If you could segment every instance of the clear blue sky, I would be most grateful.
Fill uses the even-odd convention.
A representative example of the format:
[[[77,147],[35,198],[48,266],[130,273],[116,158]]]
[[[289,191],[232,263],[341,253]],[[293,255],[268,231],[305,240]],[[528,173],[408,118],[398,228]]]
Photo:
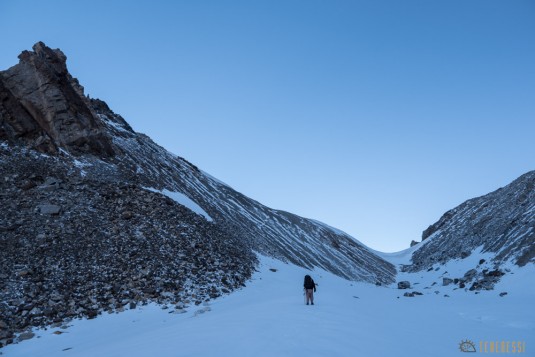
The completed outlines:
[[[40,40],[67,53],[69,69],[91,96],[103,99],[138,131],[148,134],[159,144],[192,162],[243,193],[271,207],[318,219],[345,231],[376,250],[391,251],[403,249],[442,214],[467,199],[493,191],[535,167],[535,1],[397,1],[24,1],[0,0],[0,69],[16,64],[18,54]]]

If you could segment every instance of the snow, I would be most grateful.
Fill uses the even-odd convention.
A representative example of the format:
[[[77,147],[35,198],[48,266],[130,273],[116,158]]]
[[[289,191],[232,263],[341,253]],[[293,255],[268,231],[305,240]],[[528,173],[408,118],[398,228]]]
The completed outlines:
[[[424,270],[412,273],[402,272],[398,269],[397,281],[401,281],[406,280],[410,281],[415,290],[422,292],[427,288],[433,291],[437,290],[438,286],[432,286],[434,281],[438,284],[442,293],[466,295],[465,289],[457,289],[456,285],[452,284],[445,287],[441,286],[443,278],[463,278],[466,272],[472,269],[476,269],[480,272],[484,269],[493,270],[494,266],[491,260],[496,254],[491,252],[482,253],[483,245],[475,249],[469,256],[463,259],[453,259],[444,264],[435,264],[431,270]],[[397,255],[393,254],[389,257],[385,252],[382,257],[394,264],[409,264],[410,257],[416,246],[403,251],[406,253]],[[503,268],[517,269],[510,263],[503,266]],[[482,259],[486,260],[482,265],[478,262]]]
[[[472,340],[479,349],[479,342],[510,341],[525,341],[528,353],[535,342],[535,309],[531,308],[535,297],[535,269],[533,265],[515,269],[514,273],[503,277],[498,290],[482,292],[478,294],[463,292],[449,298],[431,292],[412,298],[403,297],[401,290],[348,281],[321,270],[310,271],[261,256],[259,270],[245,288],[202,306],[190,306],[184,314],[170,313],[174,309],[163,310],[154,304],[116,314],[105,314],[93,320],[77,320],[61,335],[52,334],[59,329],[37,330],[37,337],[2,349],[6,356],[232,356],[410,356],[450,356],[458,354],[461,341]],[[304,274],[311,274],[318,284],[315,306],[304,306],[302,283]],[[500,291],[508,291],[509,295],[498,297]]]
[[[209,216],[207,212],[203,210],[201,206],[184,194],[180,192],[175,192],[165,189],[161,191],[148,187],[144,187],[144,189],[160,193],[172,199],[176,202],[184,206],[189,209],[195,213],[203,216],[208,222],[213,222],[213,219]]]
[[[68,151],[63,148],[60,147],[58,148],[60,153],[65,156],[68,157],[72,158],[73,157]]]
[[[313,222],[322,227],[332,231],[337,234],[340,235],[348,237],[350,237],[348,234],[339,229],[333,227],[327,224],[317,220],[308,218],[308,220]],[[354,240],[356,241],[360,244],[362,244],[355,239]]]
[[[73,162],[74,166],[79,167],[77,168],[82,168],[92,166],[92,164],[82,162],[76,159],[74,159]]]
[[[231,186],[218,179],[206,172],[202,170],[200,170],[204,176],[208,177],[208,178],[217,183],[223,186],[229,187]]]
[[[377,251],[373,249],[368,248],[371,252],[377,255],[383,259],[397,266],[411,263],[412,255],[415,250],[419,249],[421,245],[419,244],[414,246],[398,252],[388,253]]]
[[[113,128],[118,131],[123,132],[129,133],[129,131],[124,128],[119,124],[111,120],[106,116],[101,114],[98,114],[98,117],[109,126]]]
[[[92,166],[92,164],[82,162],[76,159],[74,159],[73,162],[74,166],[80,169],[80,175],[84,178],[87,174],[85,170],[82,168]]]

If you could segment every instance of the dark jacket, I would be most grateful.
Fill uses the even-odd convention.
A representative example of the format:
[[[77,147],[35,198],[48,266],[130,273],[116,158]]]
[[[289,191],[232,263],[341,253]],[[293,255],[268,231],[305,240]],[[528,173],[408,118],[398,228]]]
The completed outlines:
[[[307,289],[313,289],[315,293],[316,289],[316,284],[315,284],[313,279],[308,275],[306,276],[305,277],[304,284],[304,288]]]

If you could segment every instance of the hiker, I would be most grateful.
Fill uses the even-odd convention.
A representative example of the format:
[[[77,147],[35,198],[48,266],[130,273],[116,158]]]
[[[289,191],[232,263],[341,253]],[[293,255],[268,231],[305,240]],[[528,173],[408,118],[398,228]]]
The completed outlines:
[[[304,279],[304,286],[306,297],[306,305],[309,305],[309,301],[313,306],[314,304],[314,299],[313,294],[316,290],[316,285],[310,275],[306,275]]]

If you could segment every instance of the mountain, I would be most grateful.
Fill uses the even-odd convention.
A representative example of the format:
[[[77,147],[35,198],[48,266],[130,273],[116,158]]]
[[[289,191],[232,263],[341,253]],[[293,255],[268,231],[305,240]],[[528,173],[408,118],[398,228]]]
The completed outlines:
[[[18,64],[0,73],[0,202],[4,210],[0,223],[0,287],[0,341],[3,345],[12,341],[14,334],[34,326],[43,326],[78,317],[94,317],[104,311],[117,311],[151,301],[174,305],[179,309],[192,304],[199,304],[243,286],[255,269],[257,253],[308,268],[318,267],[348,279],[381,285],[395,282],[396,268],[347,234],[322,223],[266,207],[234,190],[191,164],[154,143],[149,137],[134,131],[122,117],[111,110],[105,102],[85,96],[83,87],[67,71],[66,56],[58,49],[53,50],[40,42],[19,56]]]
[[[392,282],[395,271],[392,266],[376,256],[365,247],[346,234],[316,221],[305,219],[289,213],[268,208],[234,190],[200,170],[196,166],[158,146],[147,136],[134,132],[124,119],[111,111],[102,100],[85,98],[82,86],[66,70],[66,56],[59,50],[52,50],[41,43],[34,45],[34,52],[23,51],[19,64],[2,73],[2,81],[7,103],[0,136],[9,141],[21,141],[39,151],[49,154],[65,153],[61,158],[82,168],[77,171],[87,179],[95,178],[103,181],[128,182],[143,187],[182,193],[202,207],[216,222],[225,222],[242,231],[243,237],[251,246],[253,250],[310,268],[318,266],[350,279],[385,283]]]
[[[453,281],[461,287],[472,290],[491,289],[501,276],[505,274],[509,265],[522,266],[535,263],[535,171],[530,171],[506,186],[486,195],[471,199],[444,214],[438,221],[427,228],[422,235],[422,242],[413,247],[410,263],[403,265],[400,270],[407,272],[431,271],[452,261],[468,261],[473,254],[484,254],[487,258],[473,259],[474,261],[461,276],[444,277]]]
[[[143,134],[135,132],[125,119],[112,111],[104,101],[85,96],[83,86],[67,71],[66,56],[58,49],[51,49],[39,41],[31,51],[21,52],[19,64],[0,72],[0,203],[3,209],[0,222],[0,346],[32,336],[31,327],[59,326],[75,318],[93,318],[104,312],[117,312],[154,302],[175,312],[183,312],[189,306],[201,308],[211,300],[244,287],[258,269],[258,260],[273,259],[306,269],[319,269],[349,280],[393,287],[418,286],[422,291],[406,292],[409,297],[453,292],[489,290],[505,275],[512,275],[521,266],[533,266],[535,253],[535,170],[525,174],[509,185],[487,195],[469,200],[450,211],[424,231],[421,241],[402,253],[388,254],[373,251],[345,233],[320,222],[268,207],[236,191],[181,157],[167,151]]]

